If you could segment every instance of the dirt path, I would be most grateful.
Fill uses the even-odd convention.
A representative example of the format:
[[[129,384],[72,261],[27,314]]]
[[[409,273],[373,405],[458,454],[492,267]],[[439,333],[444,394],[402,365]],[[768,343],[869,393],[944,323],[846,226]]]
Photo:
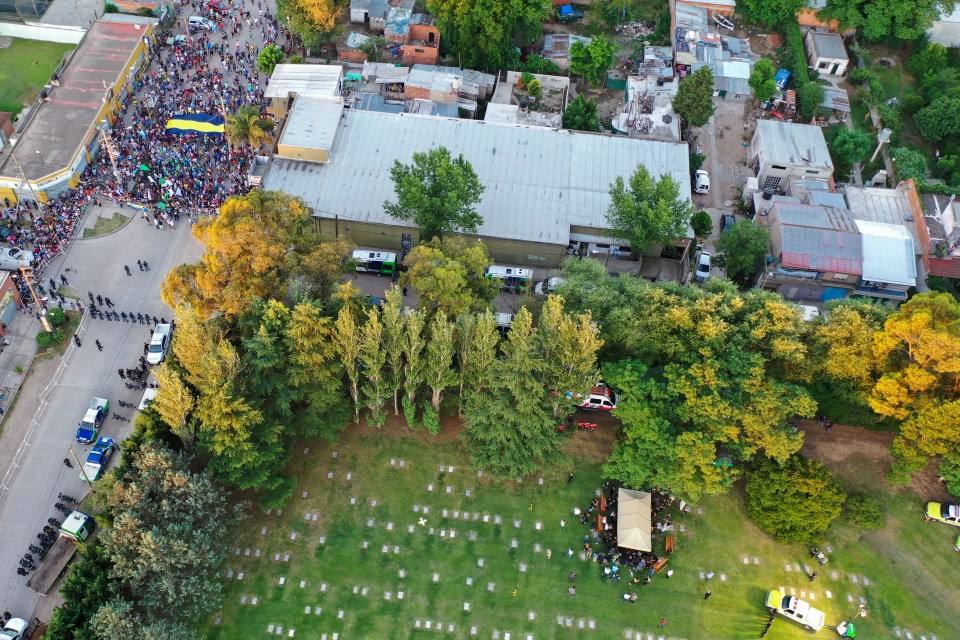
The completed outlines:
[[[885,475],[893,461],[890,449],[894,434],[888,433],[879,433],[860,428],[841,425],[837,425],[829,431],[817,426],[816,420],[801,420],[796,422],[805,430],[805,442],[801,452],[809,458],[820,460],[828,467],[835,471],[842,469],[845,464],[855,459],[859,462],[867,462],[876,475],[875,479],[878,483],[885,482]],[[943,484],[939,482],[935,463],[931,463],[923,470],[915,474],[908,488],[924,500],[940,501],[949,500]]]

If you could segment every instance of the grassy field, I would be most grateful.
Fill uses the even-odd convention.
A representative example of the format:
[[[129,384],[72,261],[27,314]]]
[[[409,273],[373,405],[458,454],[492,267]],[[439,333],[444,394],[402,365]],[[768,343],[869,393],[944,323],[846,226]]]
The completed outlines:
[[[126,222],[130,220],[130,216],[125,216],[119,213],[115,213],[112,218],[98,217],[93,228],[85,228],[83,231],[83,238],[88,238],[104,236],[114,232],[123,227]]]
[[[701,501],[686,517],[676,518],[677,550],[670,559],[671,579],[661,573],[649,586],[605,583],[598,564],[566,556],[566,548],[580,549],[586,529],[570,517],[573,506],[586,506],[600,484],[601,435],[577,434],[568,451],[577,456],[573,483],[567,484],[567,468],[517,482],[494,483],[470,470],[455,438],[441,441],[354,428],[335,446],[311,444],[309,452],[299,451],[294,465],[301,478],[298,490],[282,513],[259,514],[245,525],[246,534],[226,563],[224,608],[203,624],[204,637],[219,639],[266,637],[271,626],[303,638],[406,638],[430,635],[466,638],[476,626],[477,637],[548,638],[624,638],[626,630],[676,639],[757,638],[768,616],[762,604],[765,590],[781,586],[813,602],[833,625],[856,612],[863,597],[869,608],[868,617],[858,621],[859,638],[894,637],[894,628],[941,640],[960,637],[960,621],[949,613],[960,607],[960,570],[952,548],[953,528],[921,522],[921,502],[911,493],[882,491],[888,511],[889,528],[860,537],[840,526],[829,533],[830,562],[822,568],[810,562],[805,546],[777,544],[750,524],[743,513],[742,489]],[[876,491],[881,471],[873,462],[842,465],[840,476],[851,491]],[[779,640],[811,637],[789,621],[778,620],[768,637]],[[578,572],[576,598],[566,596],[570,571]],[[640,596],[637,604],[621,604],[619,597],[633,590]],[[808,581],[805,570],[820,570],[815,582]],[[666,629],[657,628],[662,617],[668,620]],[[818,637],[834,635],[825,628]]]
[[[58,66],[65,52],[75,48],[76,45],[18,39],[14,39],[9,48],[0,50],[0,111],[10,111],[16,116],[24,106],[33,102]]]

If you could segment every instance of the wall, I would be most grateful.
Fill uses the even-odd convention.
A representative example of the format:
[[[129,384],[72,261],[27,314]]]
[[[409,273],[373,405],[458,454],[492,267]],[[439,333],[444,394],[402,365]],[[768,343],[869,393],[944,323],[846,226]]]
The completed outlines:
[[[0,22],[0,35],[27,39],[72,44],[79,44],[87,30],[78,27],[57,25],[47,25],[35,23],[28,23],[24,24]]]
[[[368,60],[367,54],[357,49],[342,47],[344,48],[338,48],[338,58],[342,61],[356,63],[362,63]]]
[[[329,162],[329,152],[325,149],[312,148],[296,146],[292,145],[278,144],[276,154],[277,156],[296,160],[300,160],[324,163]]]
[[[439,58],[439,47],[422,46],[411,44],[405,44],[403,47],[403,53],[402,60],[404,64],[420,64],[437,65]]]
[[[561,91],[568,89],[571,80],[567,77],[538,74],[533,74],[536,79],[540,82],[542,87],[546,89]],[[507,71],[507,76],[506,83],[516,85],[519,83],[522,73],[517,71]]]

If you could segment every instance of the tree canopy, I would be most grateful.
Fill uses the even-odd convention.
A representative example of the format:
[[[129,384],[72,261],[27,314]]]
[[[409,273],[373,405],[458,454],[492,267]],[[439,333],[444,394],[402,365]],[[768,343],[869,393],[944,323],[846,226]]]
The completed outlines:
[[[806,0],[781,0],[773,3],[768,0],[740,0],[737,5],[737,10],[751,21],[770,27],[776,27],[789,20],[796,20],[796,13],[807,5]]]
[[[867,40],[876,41],[890,38],[905,41],[914,41],[921,38],[941,13],[948,14],[952,11],[955,4],[954,0],[828,0],[825,8],[820,13],[825,17],[838,20],[842,27],[859,30]]]
[[[597,87],[603,82],[607,71],[615,62],[615,55],[616,47],[612,40],[603,35],[597,35],[586,45],[579,41],[574,41],[570,48],[570,68],[573,73],[582,77],[592,86]]]
[[[227,137],[231,145],[235,147],[239,146],[243,143],[249,144],[252,149],[258,149],[274,129],[276,125],[275,121],[262,117],[260,110],[256,105],[245,105],[240,107],[236,113],[227,117],[226,122],[226,129]],[[263,51],[261,55],[267,52]]]
[[[437,25],[443,34],[445,45],[455,52],[460,66],[464,68],[477,68],[489,70],[512,68],[509,63],[515,58],[514,47],[529,44],[538,39],[542,32],[542,22],[550,16],[552,6],[549,0],[427,0],[427,8],[437,19]]]
[[[582,94],[578,94],[569,104],[563,115],[563,125],[564,129],[594,132],[600,131],[600,121],[598,109],[596,101],[591,98],[587,98]]]
[[[938,98],[915,114],[914,119],[921,134],[928,140],[937,142],[960,135],[960,97],[945,97]]]
[[[645,166],[639,165],[627,184],[619,176],[610,187],[611,203],[607,212],[607,221],[613,236],[629,241],[633,250],[638,252],[647,250],[654,244],[668,244],[685,234],[694,209],[689,200],[681,197],[679,186],[668,174],[654,180]]]
[[[767,58],[762,58],[755,63],[754,68],[749,78],[749,85],[753,90],[754,97],[761,102],[765,102],[771,98],[777,91],[777,84],[775,78],[775,70],[772,63]],[[774,6],[778,7],[783,6],[779,3],[762,2],[766,6]]]
[[[876,143],[875,138],[868,133],[842,128],[835,137],[832,143],[832,150],[837,157],[844,162],[851,165],[864,161],[870,153]]]
[[[414,152],[411,164],[403,164],[396,160],[391,171],[397,202],[384,201],[383,208],[393,218],[413,223],[425,240],[456,231],[475,233],[483,220],[474,207],[479,203],[485,189],[469,162],[461,155],[453,159],[446,147],[438,147],[426,152]]]
[[[770,252],[770,238],[769,231],[765,227],[748,220],[741,220],[736,222],[725,232],[721,233],[715,244],[717,251],[717,264],[725,268],[727,276],[745,288],[751,287],[754,278],[762,266],[764,257]]]
[[[681,80],[676,95],[673,99],[672,106],[679,116],[690,125],[699,127],[707,124],[715,110],[715,105],[713,100],[714,84],[713,72],[709,66],[703,66],[686,78]]]
[[[403,283],[413,288],[420,298],[420,308],[431,311],[442,311],[453,318],[468,310],[481,311],[487,308],[498,292],[497,284],[485,277],[486,268],[493,263],[483,243],[469,242],[456,238],[434,239],[413,248],[404,261],[407,270],[403,275]]]
[[[257,56],[257,65],[258,69],[268,75],[272,74],[276,65],[282,62],[284,58],[283,52],[275,44],[271,44],[264,47]]]
[[[286,298],[291,279],[300,278],[307,292],[322,298],[329,295],[341,272],[340,259],[350,251],[348,245],[341,240],[327,240],[317,231],[304,202],[280,192],[255,190],[245,195],[230,198],[221,206],[219,215],[202,219],[193,226],[192,233],[205,247],[198,263],[180,265],[169,272],[162,286],[161,297],[172,308],[186,302],[206,318],[218,311],[232,318],[242,313],[253,298]]]
[[[844,491],[832,474],[821,462],[809,460],[800,456],[793,456],[781,463],[765,459],[748,475],[745,488],[747,513],[757,526],[781,542],[791,543],[815,543],[821,540],[830,524],[841,515],[846,498]]]

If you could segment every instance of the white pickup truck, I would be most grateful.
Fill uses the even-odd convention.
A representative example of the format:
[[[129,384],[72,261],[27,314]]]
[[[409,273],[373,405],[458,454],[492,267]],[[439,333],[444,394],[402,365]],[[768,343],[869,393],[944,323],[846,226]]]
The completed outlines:
[[[814,608],[807,602],[778,590],[772,590],[767,593],[766,600],[766,606],[773,612],[799,623],[809,630],[818,631],[825,626],[825,614],[821,611]]]

